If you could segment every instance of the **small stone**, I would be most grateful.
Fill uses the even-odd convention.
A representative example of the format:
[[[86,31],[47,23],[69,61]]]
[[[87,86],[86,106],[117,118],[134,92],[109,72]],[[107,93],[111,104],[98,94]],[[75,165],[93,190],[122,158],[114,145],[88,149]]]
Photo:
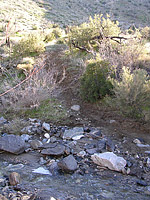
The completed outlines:
[[[146,187],[148,184],[143,180],[139,180],[137,181],[137,185],[138,185]]]
[[[77,156],[82,157],[82,158],[86,156],[86,152],[84,151],[80,151],[77,155]]]
[[[147,158],[146,164],[148,168],[149,166],[150,168],[150,158]]]
[[[85,136],[83,135],[78,135],[71,138],[74,140],[79,140]]]
[[[54,136],[53,135],[50,139],[51,143],[53,143],[57,141],[57,138]]]
[[[46,134],[45,132],[44,137],[48,139],[50,138],[50,135],[47,133]]]
[[[43,145],[41,141],[37,140],[32,140],[28,143],[30,143],[32,149],[38,150],[36,149],[38,149]]]
[[[139,139],[135,139],[134,138],[133,143],[137,144],[141,144],[141,141]]]
[[[6,184],[6,179],[2,178],[0,178],[0,187],[4,187]]]
[[[80,110],[80,106],[78,105],[73,105],[72,107],[71,105],[71,110],[79,112],[78,111]]]
[[[147,145],[141,144],[136,144],[137,146],[142,148],[146,148],[150,147],[150,145],[146,144]]]
[[[28,142],[29,140],[32,136],[31,136],[27,134],[22,134],[21,137],[25,142]]]
[[[97,152],[98,149],[97,148],[93,148],[91,149],[87,149],[86,152],[91,155]]]
[[[42,125],[43,129],[47,130],[45,131],[50,131],[50,125],[49,124],[44,122]]]
[[[116,120],[110,120],[109,122],[110,124],[115,123],[116,123]]]
[[[36,169],[31,172],[35,173],[48,175],[52,175],[49,170],[42,168],[44,167],[40,167]]]
[[[4,117],[0,117],[0,125],[1,125],[7,122],[7,121]]]
[[[16,172],[12,172],[9,176],[9,181],[10,185],[14,186],[20,183],[21,177],[20,179],[20,174],[19,174]]]

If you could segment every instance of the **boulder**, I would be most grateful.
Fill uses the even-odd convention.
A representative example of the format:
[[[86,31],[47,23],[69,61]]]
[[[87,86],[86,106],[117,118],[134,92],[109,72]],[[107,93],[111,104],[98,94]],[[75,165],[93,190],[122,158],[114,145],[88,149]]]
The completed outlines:
[[[56,144],[55,146],[52,146],[52,148],[48,148],[41,151],[42,154],[44,155],[59,156],[64,154],[65,150],[65,146],[60,144]]]
[[[77,168],[77,163],[75,159],[72,155],[68,155],[70,156],[65,157],[63,160],[58,162],[58,166],[60,167],[62,171],[69,172],[74,172]]]
[[[0,138],[0,150],[6,151],[14,154],[18,154],[16,155],[23,153],[25,149],[25,141],[19,136],[17,136],[12,134],[10,135],[6,135]]]
[[[95,153],[95,154],[91,156],[91,158],[95,164],[105,167],[106,167],[112,170],[121,172],[123,171],[125,166],[126,166],[126,160],[123,158],[116,155],[112,152],[106,152],[104,153]]]

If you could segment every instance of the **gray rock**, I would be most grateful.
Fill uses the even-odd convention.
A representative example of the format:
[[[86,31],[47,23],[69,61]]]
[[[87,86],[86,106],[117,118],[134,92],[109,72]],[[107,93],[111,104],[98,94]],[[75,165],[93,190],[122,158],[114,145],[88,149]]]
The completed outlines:
[[[25,142],[28,142],[29,140],[32,136],[31,136],[27,134],[22,134],[21,137]]]
[[[94,139],[98,139],[102,137],[102,135],[101,130],[97,129],[98,130],[93,130],[87,134],[87,136],[93,138]]]
[[[50,131],[50,125],[49,124],[44,122],[42,125],[42,128],[46,130],[46,131]]]
[[[137,182],[137,186],[138,185],[146,187],[148,185],[146,181],[142,180],[138,180]]]
[[[123,158],[116,155],[112,152],[106,152],[104,153],[95,153],[95,154],[91,156],[91,158],[95,164],[97,164],[101,166],[109,168],[109,169],[122,172],[124,168],[126,165],[126,160]]]
[[[26,126],[28,127],[25,127],[20,131],[24,134],[31,133],[32,132],[31,129],[32,131],[32,126]]]
[[[57,145],[51,148],[48,148],[41,151],[42,154],[44,155],[59,156],[64,154],[65,150],[65,146],[60,144],[57,144]]]
[[[91,155],[97,152],[97,148],[93,148],[91,149],[87,149],[86,152]]]
[[[53,135],[50,139],[51,143],[53,143],[57,141],[57,138],[54,136]]]
[[[106,139],[104,138],[105,139],[101,139],[101,140],[97,142],[97,148],[99,152],[100,152],[106,148]]]
[[[24,140],[19,136],[18,136],[11,134],[12,135],[7,135],[0,138],[0,150],[6,151],[14,154],[20,154],[24,152],[25,150],[25,146],[26,148]]]
[[[77,166],[78,168],[77,163],[75,159],[72,155],[68,155],[70,156],[65,157],[63,160],[58,162],[58,166],[60,167],[62,171],[69,172],[74,172],[77,168]]]
[[[112,153],[115,149],[115,146],[111,139],[107,139],[106,142],[106,150],[108,151],[112,151]]]
[[[37,140],[32,140],[28,143],[30,144],[31,148],[36,150],[43,146],[43,143],[41,141]]]
[[[63,139],[71,139],[76,136],[83,135],[84,131],[83,127],[74,127],[73,129],[65,130],[64,134],[63,135]]]
[[[3,117],[0,117],[0,125],[2,125],[8,121]]]
[[[146,144],[147,145],[141,144],[136,144],[137,146],[142,148],[146,148],[150,147],[150,145]]]
[[[71,105],[71,110],[79,112],[78,111],[80,110],[80,106],[78,105],[73,105],[72,107]]]

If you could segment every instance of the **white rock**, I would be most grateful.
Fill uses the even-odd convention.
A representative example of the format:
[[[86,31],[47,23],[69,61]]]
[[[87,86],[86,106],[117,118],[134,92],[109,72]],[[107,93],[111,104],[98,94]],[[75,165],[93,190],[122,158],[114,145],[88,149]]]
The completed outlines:
[[[71,105],[71,110],[77,111],[77,113],[80,109],[80,106],[78,105],[73,105],[72,107]]]
[[[116,155],[112,152],[107,152],[103,153],[95,153],[95,154],[91,156],[91,158],[95,164],[105,167],[109,168],[109,169],[122,172],[122,171],[126,165],[126,160],[123,158]]]
[[[33,170],[32,172],[35,173],[43,174],[47,175],[51,175],[50,171],[43,168],[44,167],[40,167],[38,168]]]
[[[115,123],[116,123],[116,120],[110,120],[110,124]]]
[[[83,135],[78,135],[71,138],[74,140],[78,140],[82,138],[83,137],[85,136]]]
[[[50,138],[50,135],[47,133],[46,134],[45,132],[44,137],[48,139]]]
[[[137,144],[141,144],[141,141],[139,139],[135,139],[134,138],[133,143]]]
[[[44,122],[42,125],[43,129],[47,130],[45,131],[50,131],[50,125],[49,124]]]

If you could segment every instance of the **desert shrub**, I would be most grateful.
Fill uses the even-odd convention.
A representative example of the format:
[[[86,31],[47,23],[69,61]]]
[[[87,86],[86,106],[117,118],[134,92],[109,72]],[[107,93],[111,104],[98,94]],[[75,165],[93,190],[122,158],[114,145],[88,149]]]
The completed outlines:
[[[13,49],[13,56],[25,56],[29,55],[33,53],[40,53],[44,51],[45,49],[45,45],[42,38],[39,34],[30,34],[26,36],[25,36],[16,44],[14,45],[12,51]]]
[[[44,41],[47,42],[49,42],[55,39],[55,37],[54,33],[50,32],[51,33],[46,34]]]
[[[82,96],[84,100],[92,102],[98,101],[96,100],[101,99],[106,95],[110,95],[112,92],[112,85],[108,78],[108,77],[110,73],[110,66],[108,62],[104,60],[101,60],[97,58],[96,60],[90,60],[86,68],[86,70],[81,79],[81,96]]]
[[[54,34],[55,38],[57,38],[61,37],[62,33],[62,29],[58,27],[57,27],[53,29],[52,33]]]
[[[118,22],[114,23],[116,22],[111,21],[108,15],[107,14],[107,18],[104,18],[103,15],[95,15],[95,17],[94,18],[90,17],[88,23],[84,23],[79,26],[74,26],[70,28],[68,36],[69,40],[69,45],[73,42],[79,45],[79,46],[83,46],[88,47],[92,44],[92,45],[94,44],[95,46],[96,42],[93,40],[98,39],[103,39],[103,37],[116,36],[120,33],[120,29],[118,26]]]
[[[126,67],[123,67],[123,70],[120,82],[119,80],[112,79],[113,91],[115,95],[115,103],[122,113],[128,116],[136,118],[142,118],[144,114],[144,110],[150,107],[150,81],[146,71],[141,69],[137,69],[132,72],[134,73],[131,73],[130,69]]]
[[[150,27],[144,27],[141,31],[141,33],[142,37],[148,40],[150,40]]]

